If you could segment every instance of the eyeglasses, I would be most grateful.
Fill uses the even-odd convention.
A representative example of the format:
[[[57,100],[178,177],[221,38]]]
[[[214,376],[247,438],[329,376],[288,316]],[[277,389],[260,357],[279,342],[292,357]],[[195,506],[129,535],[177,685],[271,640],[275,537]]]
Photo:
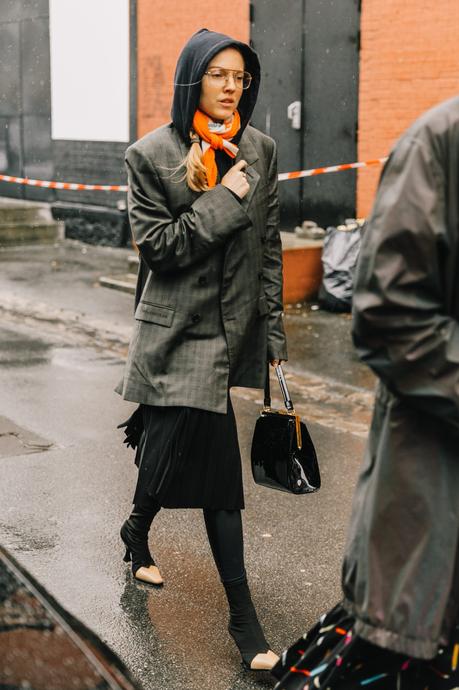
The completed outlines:
[[[252,76],[249,72],[226,69],[218,67],[212,67],[203,74],[207,75],[212,83],[217,86],[222,86],[229,83],[230,75],[232,75],[236,89],[241,89],[245,90],[249,88],[252,80]]]

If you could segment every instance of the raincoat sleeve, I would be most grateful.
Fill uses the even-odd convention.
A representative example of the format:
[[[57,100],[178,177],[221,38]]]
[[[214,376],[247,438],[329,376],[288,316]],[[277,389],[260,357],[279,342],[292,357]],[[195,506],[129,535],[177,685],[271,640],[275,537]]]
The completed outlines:
[[[166,191],[154,167],[143,153],[131,147],[126,153],[126,164],[128,176],[128,208],[130,224],[134,240],[144,260],[150,269],[159,274],[186,268],[201,260],[222,244],[234,233],[250,226],[250,220],[238,200],[234,198],[230,191],[220,184],[199,196],[185,212],[174,218],[168,207]]]
[[[446,286],[453,277],[447,276],[448,258],[452,253],[450,230],[447,226],[444,173],[429,142],[407,138],[399,143],[390,158],[383,173],[374,208],[363,239],[356,279],[353,303],[353,338],[360,356],[373,370],[391,392],[411,405],[442,419],[449,427],[459,431],[459,324],[451,315]]]
[[[279,226],[279,209],[277,171],[277,155],[276,146],[273,140],[273,149],[269,167],[267,188],[268,198],[268,209],[266,233],[263,258],[263,285],[268,305],[268,359],[278,359],[287,360],[287,354],[286,339],[283,322],[283,297],[282,290],[283,284],[282,261],[282,250]]]

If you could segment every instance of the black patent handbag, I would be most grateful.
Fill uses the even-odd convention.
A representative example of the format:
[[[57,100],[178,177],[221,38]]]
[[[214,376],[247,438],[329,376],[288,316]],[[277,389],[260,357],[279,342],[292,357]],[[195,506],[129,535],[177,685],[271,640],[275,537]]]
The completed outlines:
[[[320,472],[315,447],[305,424],[295,412],[282,368],[279,364],[275,369],[283,397],[286,410],[272,410],[268,371],[266,380],[264,406],[256,423],[251,447],[251,464],[254,481],[259,485],[295,494],[305,494],[317,491],[321,485]]]

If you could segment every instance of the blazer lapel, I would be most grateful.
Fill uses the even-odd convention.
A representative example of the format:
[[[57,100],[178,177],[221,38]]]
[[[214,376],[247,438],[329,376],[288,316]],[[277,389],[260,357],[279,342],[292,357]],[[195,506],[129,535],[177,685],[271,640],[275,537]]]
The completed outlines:
[[[248,209],[252,201],[256,189],[259,182],[260,176],[253,166],[254,163],[258,161],[258,154],[249,137],[246,131],[244,133],[239,144],[239,151],[234,162],[237,163],[241,160],[245,160],[247,162],[247,166],[245,170],[250,187],[249,191],[241,201],[242,207],[246,210]]]
[[[258,154],[248,135],[244,132],[239,145],[239,151],[234,162],[236,163],[243,159],[247,162],[246,173],[250,188],[249,192],[241,200],[241,205],[250,217],[253,210],[250,207],[260,180],[260,175],[256,170],[254,165],[258,160]],[[239,234],[237,233],[227,242],[225,253],[224,269],[225,277],[230,279],[240,264],[244,250],[244,245],[240,240]]]

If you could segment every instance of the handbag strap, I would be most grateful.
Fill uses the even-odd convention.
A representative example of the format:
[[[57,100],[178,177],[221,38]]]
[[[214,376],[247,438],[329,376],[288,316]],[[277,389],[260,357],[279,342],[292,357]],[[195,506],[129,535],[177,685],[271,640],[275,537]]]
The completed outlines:
[[[281,390],[286,409],[290,412],[294,412],[294,406],[289,393],[287,383],[283,371],[281,364],[275,366],[275,370]],[[267,367],[264,394],[264,408],[271,408],[271,394],[270,389],[269,366],[268,362]]]
[[[270,386],[269,367],[269,363],[267,363],[266,366],[265,387],[264,388],[264,407],[266,408],[270,408],[271,406],[271,397]]]
[[[287,383],[281,365],[276,365],[275,370],[284,400],[284,404],[288,412],[293,413],[295,421],[297,444],[298,449],[302,449],[302,442],[301,421],[299,415],[295,414],[294,406],[289,393]],[[267,363],[267,367],[264,394],[264,408],[271,408],[271,398],[269,372],[269,363]]]

